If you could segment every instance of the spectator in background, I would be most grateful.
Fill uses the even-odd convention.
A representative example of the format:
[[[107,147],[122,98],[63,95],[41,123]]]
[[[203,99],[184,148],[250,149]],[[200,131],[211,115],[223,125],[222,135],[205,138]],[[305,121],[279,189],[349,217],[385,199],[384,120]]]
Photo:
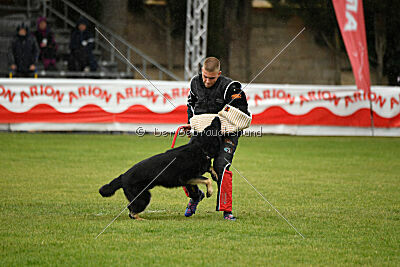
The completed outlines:
[[[57,45],[54,38],[54,33],[48,28],[47,21],[45,17],[39,17],[37,20],[37,29],[34,34],[40,49],[39,59],[41,59],[43,63],[45,70],[57,70],[56,65],[56,57]]]
[[[29,28],[23,23],[17,27],[17,33],[12,42],[9,48],[8,57],[10,67],[12,72],[14,72],[17,76],[28,77],[32,75],[36,69],[37,62],[39,54],[39,50],[36,41],[33,36],[29,34]]]
[[[88,21],[84,18],[81,17],[78,21],[76,28],[71,32],[70,49],[71,52],[68,64],[68,69],[71,71],[80,71],[87,70],[88,66],[92,72],[97,70],[97,63],[92,52],[94,48],[94,39],[92,34],[87,29],[88,25]]]

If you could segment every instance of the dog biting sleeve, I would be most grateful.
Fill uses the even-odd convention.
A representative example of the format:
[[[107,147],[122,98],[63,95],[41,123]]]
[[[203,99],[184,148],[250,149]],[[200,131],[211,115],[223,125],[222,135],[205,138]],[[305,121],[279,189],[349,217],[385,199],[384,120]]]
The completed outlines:
[[[222,182],[221,180],[220,186],[218,204],[218,210],[221,211],[232,211],[232,172],[227,170],[224,171]]]

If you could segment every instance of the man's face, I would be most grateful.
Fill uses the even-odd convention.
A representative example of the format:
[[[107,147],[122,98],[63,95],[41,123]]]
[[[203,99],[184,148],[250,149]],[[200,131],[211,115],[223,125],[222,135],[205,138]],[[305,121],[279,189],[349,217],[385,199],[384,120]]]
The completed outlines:
[[[20,28],[18,32],[19,35],[22,36],[26,36],[27,31],[25,30],[27,29],[21,28]]]
[[[206,88],[209,88],[213,86],[214,85],[221,74],[221,71],[213,72],[209,72],[202,68],[202,76],[203,82]]]
[[[80,24],[79,23],[78,28],[81,32],[85,31],[87,27],[86,26],[85,24]]]
[[[47,22],[43,20],[43,21],[40,22],[39,27],[40,30],[45,30],[47,26]]]

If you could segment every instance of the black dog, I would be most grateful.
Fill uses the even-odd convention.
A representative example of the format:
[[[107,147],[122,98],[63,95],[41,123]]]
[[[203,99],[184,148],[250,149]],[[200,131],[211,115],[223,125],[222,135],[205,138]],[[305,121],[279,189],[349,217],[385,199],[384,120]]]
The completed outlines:
[[[138,214],[145,210],[150,201],[151,197],[149,190],[155,186],[163,186],[169,188],[197,184],[205,184],[207,187],[207,197],[211,196],[213,192],[212,183],[211,179],[201,176],[206,172],[210,172],[216,181],[217,176],[211,165],[211,158],[213,158],[218,154],[221,144],[219,133],[221,129],[221,122],[217,116],[212,122],[210,126],[206,127],[204,131],[194,136],[188,144],[167,151],[144,160],[136,164],[125,173],[99,189],[99,193],[104,197],[111,197],[119,188],[123,188],[125,194],[130,204],[128,207],[130,211],[129,216],[133,219],[140,219]]]

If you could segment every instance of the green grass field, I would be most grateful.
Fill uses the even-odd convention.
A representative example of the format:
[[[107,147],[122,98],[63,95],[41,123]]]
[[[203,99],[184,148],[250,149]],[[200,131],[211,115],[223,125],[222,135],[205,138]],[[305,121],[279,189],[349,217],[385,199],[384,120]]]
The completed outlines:
[[[0,133],[0,157],[1,265],[107,265],[220,266],[230,264],[248,266],[277,265],[381,265],[400,266],[400,138],[318,137],[265,136],[257,138],[241,138],[233,164],[306,238],[302,238],[231,168],[234,174],[234,213],[238,218],[237,222],[223,221],[221,213],[215,211],[216,195],[202,201],[194,217],[186,218],[183,214],[188,200],[182,189],[157,188],[152,190],[152,201],[142,216],[146,221],[134,221],[128,218],[126,210],[98,239],[94,239],[128,203],[120,189],[113,198],[102,198],[98,193],[98,188],[129,168],[134,163],[151,155],[165,151],[170,147],[172,137],[113,135]],[[188,141],[182,137],[178,139],[178,145]]]

